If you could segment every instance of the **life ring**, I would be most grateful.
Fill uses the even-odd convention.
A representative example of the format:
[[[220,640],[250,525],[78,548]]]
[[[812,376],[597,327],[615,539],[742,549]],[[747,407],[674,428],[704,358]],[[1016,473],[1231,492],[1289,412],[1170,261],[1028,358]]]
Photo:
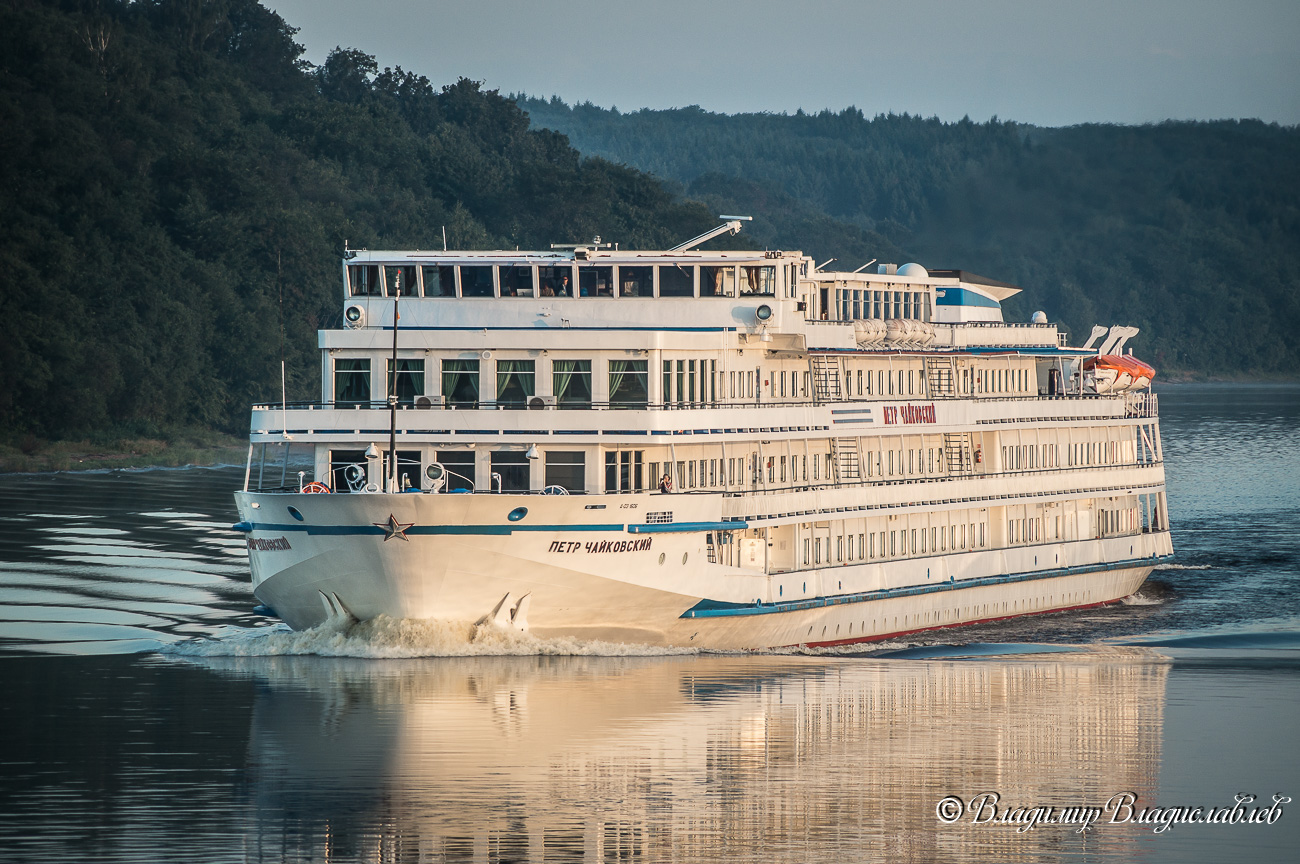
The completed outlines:
[[[982,449],[976,448],[974,452],[974,460],[976,464],[982,464]]]
[[[309,494],[312,493],[331,493],[332,491],[329,486],[321,482],[311,482],[302,487],[301,492]]]

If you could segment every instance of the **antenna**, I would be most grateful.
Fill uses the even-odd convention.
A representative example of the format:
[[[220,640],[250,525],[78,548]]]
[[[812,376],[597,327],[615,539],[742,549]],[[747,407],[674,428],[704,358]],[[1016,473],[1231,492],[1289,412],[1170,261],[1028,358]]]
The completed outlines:
[[[279,337],[281,360],[282,410],[282,428],[281,435],[284,440],[292,440],[292,436],[287,433],[287,401],[286,368],[284,341],[284,304],[281,262],[281,252],[277,249],[277,284],[279,303]]]
[[[445,224],[442,227],[442,232],[444,247],[444,252],[448,251],[447,237]]]
[[[860,267],[852,271],[854,273],[862,272],[861,271],[875,263],[879,259],[873,258],[868,262]]]
[[[721,215],[717,218],[725,220],[724,224],[717,227],[668,250],[670,252],[679,252],[686,251],[724,233],[737,234],[741,229],[741,221],[752,221],[753,216],[735,216]]]
[[[824,267],[828,265],[838,259],[834,258],[829,259],[821,264],[814,267],[814,271],[820,270]]]

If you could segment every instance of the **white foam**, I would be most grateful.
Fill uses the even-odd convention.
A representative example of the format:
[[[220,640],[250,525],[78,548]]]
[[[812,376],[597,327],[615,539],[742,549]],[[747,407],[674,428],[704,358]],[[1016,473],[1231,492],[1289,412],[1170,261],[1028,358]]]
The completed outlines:
[[[1157,597],[1149,597],[1136,593],[1123,598],[1119,601],[1124,605],[1134,605],[1138,606],[1155,605],[1160,605],[1166,602],[1162,599]]]
[[[463,656],[653,656],[697,654],[697,650],[579,640],[571,638],[542,639],[529,634],[466,622],[431,619],[397,619],[381,616],[358,624],[346,618],[333,618],[313,628],[296,632],[283,625],[249,629],[231,628],[213,638],[194,639],[165,647],[165,653],[192,656],[260,656],[299,655],[370,658],[458,657]]]
[[[1213,569],[1213,565],[1206,564],[1202,565],[1165,564],[1164,564],[1159,564],[1152,569],[1157,570],[1204,570]]]

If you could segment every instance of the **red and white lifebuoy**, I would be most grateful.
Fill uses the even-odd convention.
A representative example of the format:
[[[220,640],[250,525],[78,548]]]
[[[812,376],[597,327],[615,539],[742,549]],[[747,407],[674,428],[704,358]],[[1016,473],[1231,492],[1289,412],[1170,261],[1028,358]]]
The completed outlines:
[[[329,486],[321,482],[316,482],[314,481],[303,486],[301,492],[309,494],[312,493],[331,493],[332,491]]]

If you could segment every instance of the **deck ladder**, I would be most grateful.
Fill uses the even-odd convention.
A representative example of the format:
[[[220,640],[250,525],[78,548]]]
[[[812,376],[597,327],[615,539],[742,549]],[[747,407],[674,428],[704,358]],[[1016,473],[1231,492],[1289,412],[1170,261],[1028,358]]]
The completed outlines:
[[[811,359],[815,401],[819,403],[842,401],[842,393],[840,381],[840,364],[837,357],[817,354],[812,354]]]
[[[834,463],[838,473],[837,482],[841,483],[861,480],[857,438],[832,438],[831,443],[831,449]]]
[[[949,473],[956,474],[974,473],[974,462],[970,447],[970,438],[969,433],[944,433],[944,450],[947,461],[947,469]]]
[[[943,358],[929,358],[925,359],[926,380],[929,398],[952,397],[956,395],[955,390],[955,372],[953,358],[945,357]]]

